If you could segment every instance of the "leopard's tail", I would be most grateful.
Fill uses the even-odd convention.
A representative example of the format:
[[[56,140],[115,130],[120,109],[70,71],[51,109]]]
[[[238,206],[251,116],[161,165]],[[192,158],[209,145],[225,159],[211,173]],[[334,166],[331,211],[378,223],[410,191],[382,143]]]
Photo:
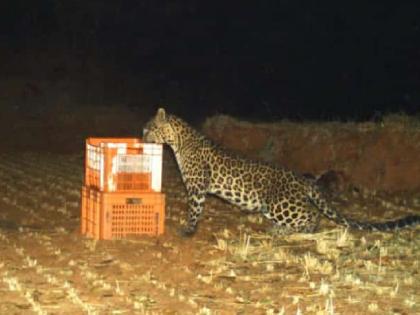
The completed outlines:
[[[399,229],[420,224],[420,215],[415,215],[407,216],[396,220],[392,220],[383,222],[363,222],[351,219],[344,216],[331,207],[325,199],[318,190],[315,188],[310,191],[308,196],[311,202],[324,216],[340,225],[353,229],[361,230],[374,231],[390,231],[399,230]]]

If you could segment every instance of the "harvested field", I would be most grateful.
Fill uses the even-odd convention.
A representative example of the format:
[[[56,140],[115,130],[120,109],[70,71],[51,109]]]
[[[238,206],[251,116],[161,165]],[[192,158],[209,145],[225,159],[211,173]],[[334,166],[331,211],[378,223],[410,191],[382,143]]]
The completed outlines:
[[[0,314],[420,314],[420,246],[419,227],[390,234],[346,231],[330,222],[323,222],[319,233],[294,235],[286,237],[272,236],[265,231],[271,227],[261,216],[246,214],[218,199],[209,197],[197,235],[189,239],[181,238],[177,231],[186,218],[186,198],[179,173],[169,152],[165,152],[163,189],[167,196],[167,208],[166,233],[160,238],[141,237],[112,241],[97,241],[85,238],[79,234],[80,216],[80,193],[83,177],[83,156],[73,154],[9,153],[0,154]],[[331,196],[335,206],[348,215],[360,219],[383,220],[420,212],[420,193],[376,193],[361,189],[349,189]]]
[[[131,157],[135,149],[111,148],[127,154],[112,165],[100,161],[98,152],[90,154],[93,174],[104,165],[122,170],[115,177],[91,176],[91,180],[121,191],[110,193],[106,215],[94,216],[105,199],[98,193],[84,189],[84,232],[105,237],[141,230],[153,233],[165,221],[164,233],[158,237],[138,236],[117,240],[93,240],[81,234],[81,196],[84,174],[86,139],[92,137],[139,138],[159,107],[180,118],[229,151],[251,159],[272,163],[313,179],[340,213],[361,221],[381,222],[411,215],[420,216],[420,39],[419,3],[412,1],[353,2],[258,1],[250,2],[118,0],[110,1],[18,0],[0,2],[0,199],[0,315],[132,315],[371,315],[420,315],[420,225],[391,233],[351,231],[323,219],[316,234],[274,235],[271,223],[260,214],[244,212],[216,197],[207,196],[197,234],[190,238],[181,237],[180,228],[187,220],[187,195],[170,148],[164,148],[162,189],[166,199],[160,194],[117,196],[122,190],[148,188],[150,168],[154,169],[153,157]],[[112,222],[109,234],[97,228],[99,220]],[[248,194],[248,203],[259,203],[252,194]],[[147,173],[136,172],[147,164]],[[166,212],[162,217],[163,199]]]

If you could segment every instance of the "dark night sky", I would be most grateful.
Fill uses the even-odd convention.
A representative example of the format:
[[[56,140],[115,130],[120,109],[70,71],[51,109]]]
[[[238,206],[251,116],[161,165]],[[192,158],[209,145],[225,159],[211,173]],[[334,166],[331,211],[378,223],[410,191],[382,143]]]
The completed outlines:
[[[0,48],[12,50],[10,58],[35,50],[56,48],[61,54],[80,56],[80,52],[112,68],[112,76],[118,73],[120,77],[128,77],[140,87],[150,92],[149,101],[170,104],[178,104],[175,110],[185,116],[225,113],[256,119],[276,119],[285,117],[295,119],[370,119],[375,114],[403,111],[412,114],[420,113],[420,5],[414,1],[254,1],[254,5],[240,2],[194,1],[119,0],[111,1],[16,0],[1,2],[0,7]],[[145,106],[134,102],[131,106]]]

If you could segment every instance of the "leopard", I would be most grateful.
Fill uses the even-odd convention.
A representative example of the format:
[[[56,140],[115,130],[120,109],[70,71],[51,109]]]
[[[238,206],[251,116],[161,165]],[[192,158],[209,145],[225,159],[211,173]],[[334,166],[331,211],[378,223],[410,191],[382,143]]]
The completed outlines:
[[[215,195],[247,212],[259,213],[272,222],[277,234],[306,233],[312,233],[317,230],[320,219],[324,217],[346,228],[359,230],[376,231],[391,231],[420,224],[420,215],[410,215],[399,219],[382,222],[366,222],[353,219],[343,215],[332,207],[325,194],[315,181],[288,169],[263,161],[248,159],[226,149],[217,144],[175,115],[167,114],[164,108],[159,108],[156,114],[145,125],[143,129],[143,141],[168,145],[173,151],[187,194],[188,213],[186,224],[180,229],[181,235],[186,237],[191,236],[196,232],[199,219],[202,214],[207,195]]]

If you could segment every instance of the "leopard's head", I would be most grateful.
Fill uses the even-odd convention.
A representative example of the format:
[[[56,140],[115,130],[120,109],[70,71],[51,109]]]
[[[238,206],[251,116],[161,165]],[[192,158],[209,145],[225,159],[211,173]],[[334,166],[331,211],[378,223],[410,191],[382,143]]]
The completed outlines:
[[[171,117],[167,114],[163,108],[159,108],[156,114],[145,126],[143,130],[143,140],[146,142],[151,142],[161,144],[165,143],[171,145],[177,145],[177,139]]]

